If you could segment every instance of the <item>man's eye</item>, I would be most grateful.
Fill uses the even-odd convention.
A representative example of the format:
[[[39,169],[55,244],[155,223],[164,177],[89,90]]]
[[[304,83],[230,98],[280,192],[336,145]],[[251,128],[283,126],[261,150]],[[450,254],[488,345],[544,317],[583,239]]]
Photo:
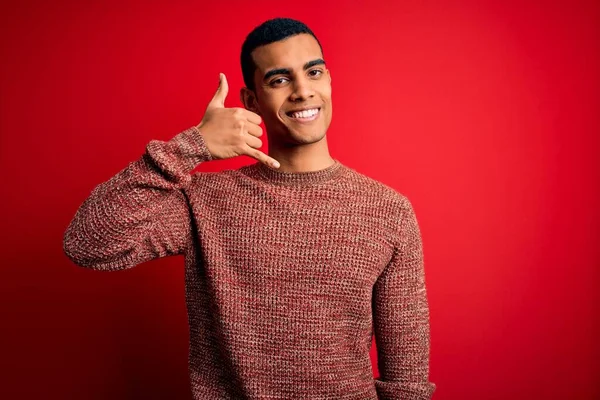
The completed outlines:
[[[314,70],[312,70],[308,73],[311,74],[313,75],[311,76],[318,76],[322,74],[322,71],[318,69]]]
[[[282,77],[280,78],[278,78],[272,81],[271,80],[271,85],[275,85],[280,83],[284,83],[280,81],[287,79]]]

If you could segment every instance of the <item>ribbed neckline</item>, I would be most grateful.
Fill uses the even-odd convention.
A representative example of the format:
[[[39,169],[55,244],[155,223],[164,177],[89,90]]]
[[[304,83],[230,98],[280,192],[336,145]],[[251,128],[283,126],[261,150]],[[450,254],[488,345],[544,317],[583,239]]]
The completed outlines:
[[[333,159],[334,163],[331,165],[323,169],[314,171],[296,172],[285,172],[272,168],[261,162],[258,162],[252,165],[257,172],[257,177],[269,182],[293,186],[304,186],[322,183],[334,179],[340,175],[343,169],[339,160]]]

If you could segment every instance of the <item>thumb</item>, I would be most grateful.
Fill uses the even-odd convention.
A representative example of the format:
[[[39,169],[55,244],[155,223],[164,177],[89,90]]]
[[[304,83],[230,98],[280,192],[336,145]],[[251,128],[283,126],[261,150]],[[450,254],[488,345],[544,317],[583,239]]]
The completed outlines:
[[[227,80],[224,73],[220,73],[220,82],[217,90],[213,98],[209,103],[209,107],[215,107],[224,108],[225,99],[228,93],[228,85]]]

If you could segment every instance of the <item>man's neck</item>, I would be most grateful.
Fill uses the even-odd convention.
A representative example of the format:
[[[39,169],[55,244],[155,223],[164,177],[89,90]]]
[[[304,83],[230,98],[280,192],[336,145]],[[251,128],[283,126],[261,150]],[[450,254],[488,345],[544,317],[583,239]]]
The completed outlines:
[[[284,172],[305,172],[322,170],[334,164],[334,160],[329,153],[326,138],[326,136],[318,142],[302,145],[302,144],[292,147],[277,146],[279,145],[269,143],[269,150],[268,155],[280,162],[280,167],[276,170]]]

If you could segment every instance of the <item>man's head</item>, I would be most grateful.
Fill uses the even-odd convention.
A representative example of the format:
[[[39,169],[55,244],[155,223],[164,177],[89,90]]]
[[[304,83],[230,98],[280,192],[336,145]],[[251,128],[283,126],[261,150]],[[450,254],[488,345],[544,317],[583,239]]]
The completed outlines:
[[[254,29],[247,37],[242,47],[241,58],[242,71],[246,87],[241,90],[240,97],[245,107],[261,116],[267,129],[270,143],[276,140],[279,144],[291,146],[317,142],[323,139],[330,124],[332,115],[331,92],[331,78],[323,58],[323,52],[320,43],[312,31],[302,22],[286,18],[276,18],[265,22]],[[310,115],[315,111],[293,112],[307,109],[318,110],[315,116]]]

